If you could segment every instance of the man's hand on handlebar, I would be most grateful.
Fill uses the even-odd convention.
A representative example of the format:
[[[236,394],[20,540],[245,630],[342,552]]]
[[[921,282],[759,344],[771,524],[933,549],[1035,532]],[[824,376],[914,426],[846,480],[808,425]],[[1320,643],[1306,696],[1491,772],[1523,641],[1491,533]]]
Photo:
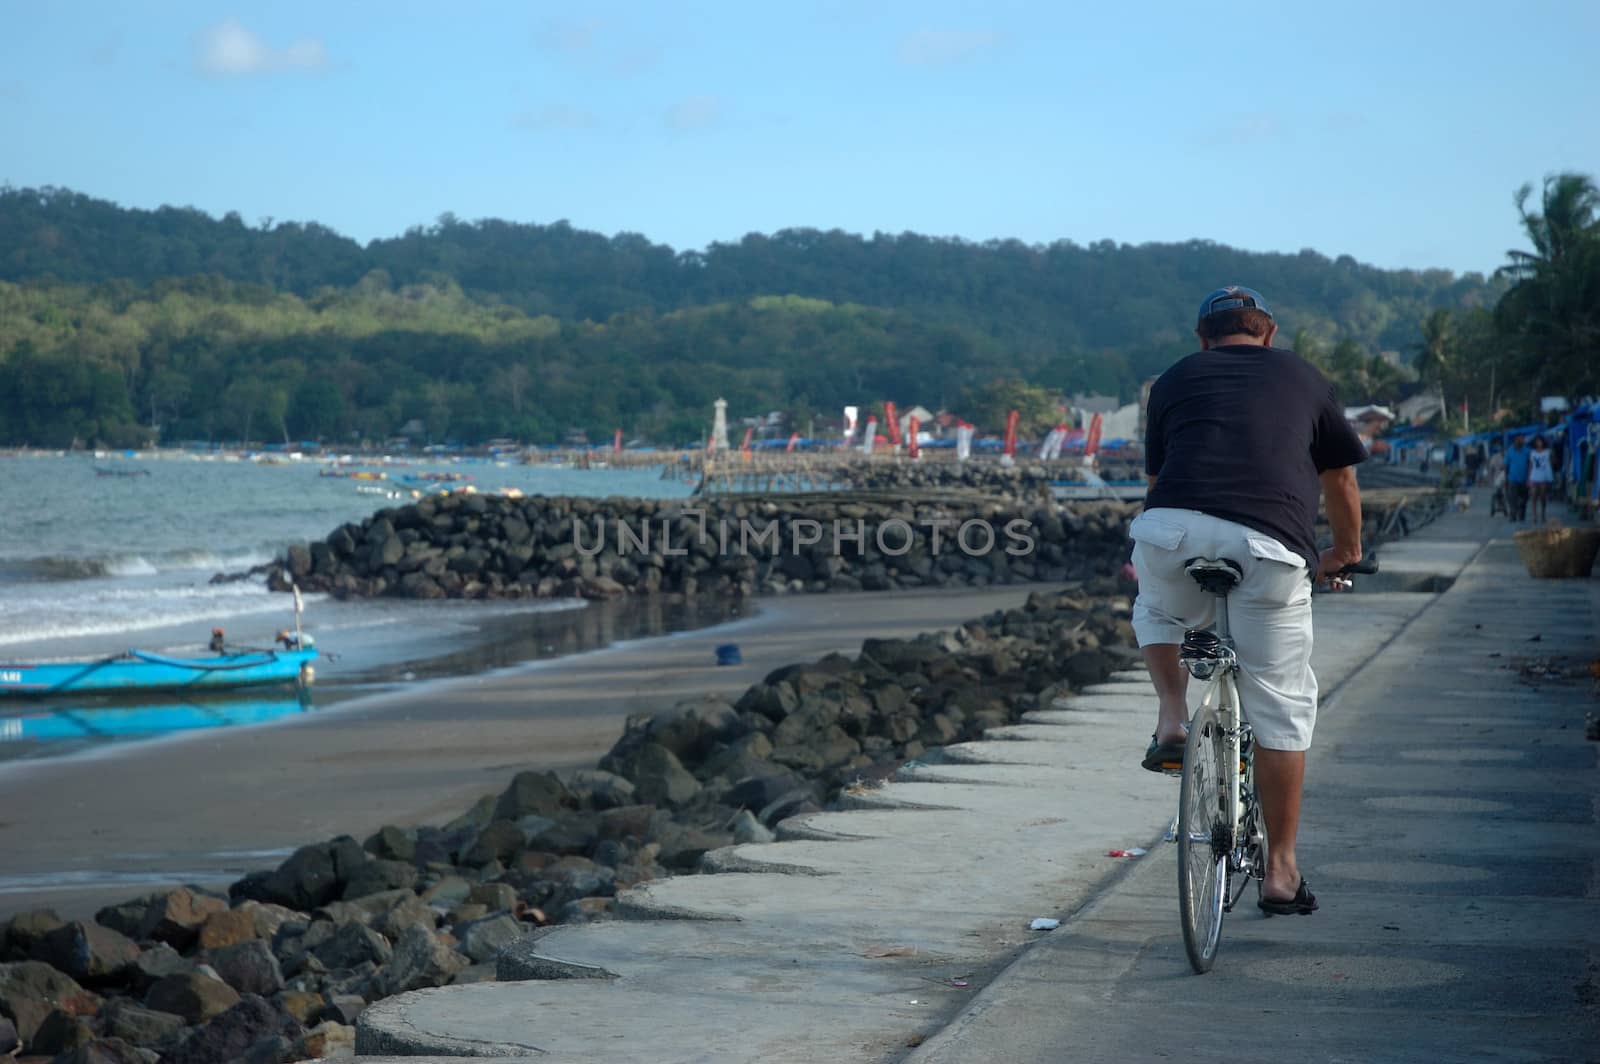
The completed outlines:
[[[1353,552],[1330,547],[1320,554],[1318,582],[1323,589],[1336,592],[1349,590],[1353,587],[1352,575],[1371,575],[1379,571],[1376,557],[1363,558],[1358,551]]]

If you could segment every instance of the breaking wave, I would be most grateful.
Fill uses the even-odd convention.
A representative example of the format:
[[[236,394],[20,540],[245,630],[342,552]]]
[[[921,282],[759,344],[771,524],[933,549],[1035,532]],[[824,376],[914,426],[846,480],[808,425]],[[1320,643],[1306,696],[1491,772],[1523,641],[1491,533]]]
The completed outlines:
[[[206,571],[240,571],[271,561],[275,554],[267,548],[218,553],[207,550],[182,550],[156,554],[124,554],[81,557],[58,555],[0,560],[0,576],[23,581],[65,581],[120,577],[147,576],[169,572]]]

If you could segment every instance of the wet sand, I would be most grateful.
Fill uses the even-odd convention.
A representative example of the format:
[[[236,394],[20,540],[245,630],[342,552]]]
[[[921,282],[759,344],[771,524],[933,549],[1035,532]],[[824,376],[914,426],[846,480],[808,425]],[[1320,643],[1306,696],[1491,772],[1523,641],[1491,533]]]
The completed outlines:
[[[775,668],[835,651],[856,651],[863,639],[946,628],[999,608],[1018,605],[1042,584],[972,591],[835,594],[763,600],[754,618],[493,673],[430,683],[403,692],[380,694],[263,727],[194,733],[58,759],[0,765],[0,917],[43,904],[73,916],[172,882],[227,883],[247,870],[273,864],[294,847],[343,833],[362,837],[383,824],[444,823],[523,769],[590,765],[611,746],[629,714],[658,710],[679,699],[702,693],[736,694]],[[715,668],[712,648],[723,642],[739,643],[744,661],[740,666]]]

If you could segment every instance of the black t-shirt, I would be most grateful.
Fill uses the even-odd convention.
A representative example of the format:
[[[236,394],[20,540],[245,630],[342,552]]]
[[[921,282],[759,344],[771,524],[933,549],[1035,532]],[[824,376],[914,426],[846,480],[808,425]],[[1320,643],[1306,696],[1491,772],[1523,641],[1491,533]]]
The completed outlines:
[[[1146,501],[1146,509],[1162,507],[1196,510],[1267,533],[1301,556],[1314,572],[1317,564],[1315,529],[1322,471],[1356,465],[1366,458],[1365,448],[1344,417],[1332,385],[1320,371],[1291,351],[1251,345],[1229,345],[1191,354],[1167,370],[1151,389],[1147,418],[1146,471],[1158,478]]]

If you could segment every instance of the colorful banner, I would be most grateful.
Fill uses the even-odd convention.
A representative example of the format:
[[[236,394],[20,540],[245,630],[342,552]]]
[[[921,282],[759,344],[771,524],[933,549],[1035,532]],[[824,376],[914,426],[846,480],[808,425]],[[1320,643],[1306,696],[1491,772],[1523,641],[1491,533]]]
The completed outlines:
[[[1005,455],[1015,457],[1019,416],[1019,411],[1013,410],[1007,414],[1005,429],[1003,451]]]
[[[869,416],[866,423],[861,450],[863,454],[873,454],[877,431],[877,418]]]
[[[919,447],[919,420],[915,415],[911,415],[908,420],[908,446],[910,459],[918,459],[920,454]]]
[[[1089,426],[1085,447],[1085,457],[1096,455],[1100,445],[1103,428],[1103,416],[1099,413],[1094,413]]]
[[[887,430],[886,434],[891,445],[898,447],[901,442],[900,428],[896,406],[892,401],[885,401],[884,406],[884,416]]]

